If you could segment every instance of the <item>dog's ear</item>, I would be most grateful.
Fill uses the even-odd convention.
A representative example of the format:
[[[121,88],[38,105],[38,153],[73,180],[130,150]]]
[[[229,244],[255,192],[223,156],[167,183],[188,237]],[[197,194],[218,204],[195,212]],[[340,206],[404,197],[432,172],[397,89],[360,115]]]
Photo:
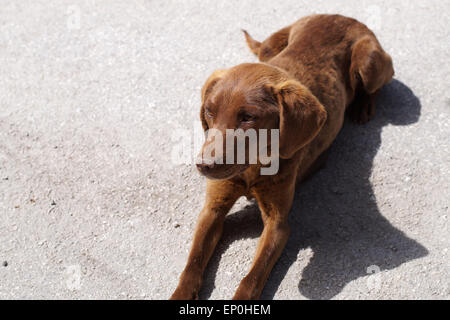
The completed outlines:
[[[281,158],[287,159],[293,156],[294,153],[312,141],[317,135],[327,119],[327,114],[325,109],[315,96],[304,86],[294,80],[288,80],[274,86],[272,89],[278,101],[280,117],[279,121],[280,137],[279,153]]]
[[[205,131],[208,130],[208,127],[205,116],[205,102],[208,96],[211,92],[214,87],[217,83],[224,75],[226,72],[226,70],[217,70],[212,73],[212,74],[207,80],[203,86],[201,92],[201,103],[200,117],[202,124],[202,126]]]

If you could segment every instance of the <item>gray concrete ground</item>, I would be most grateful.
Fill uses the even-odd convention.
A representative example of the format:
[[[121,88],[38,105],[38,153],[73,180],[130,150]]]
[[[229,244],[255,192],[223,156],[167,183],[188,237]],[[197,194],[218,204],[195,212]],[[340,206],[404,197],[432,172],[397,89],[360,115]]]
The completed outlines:
[[[198,129],[199,91],[205,79],[213,70],[256,60],[246,47],[240,28],[245,28],[259,40],[296,19],[312,13],[339,13],[360,19],[374,29],[384,47],[393,57],[397,78],[381,92],[375,118],[364,127],[347,123],[332,149],[327,167],[298,189],[290,218],[293,234],[263,293],[263,299],[450,299],[449,243],[450,155],[449,35],[450,1],[241,1],[46,1],[0,1],[0,264],[0,294],[0,298],[91,299],[167,299],[174,289],[187,256],[197,216],[202,204],[205,182],[191,165],[177,165],[171,161],[173,129]],[[255,205],[242,199],[236,204],[226,222],[224,236],[208,268],[201,298],[229,299],[250,266],[262,225]]]

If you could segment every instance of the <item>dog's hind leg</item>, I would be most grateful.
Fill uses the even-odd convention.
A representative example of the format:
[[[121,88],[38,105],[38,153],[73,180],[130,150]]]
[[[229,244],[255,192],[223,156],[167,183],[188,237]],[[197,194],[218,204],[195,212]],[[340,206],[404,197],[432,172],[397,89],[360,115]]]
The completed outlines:
[[[243,30],[247,43],[249,47],[254,54],[258,56],[259,60],[263,62],[267,61],[274,57],[284,49],[288,44],[288,40],[291,28],[292,27],[288,26],[271,35],[271,36],[262,42],[257,41],[250,36],[247,31]]]
[[[363,124],[369,121],[373,117],[375,112],[376,98],[378,91],[374,93],[370,94],[367,93],[362,86],[363,85],[358,85],[356,91],[355,89],[355,94],[354,98],[351,103],[348,107],[347,111],[351,120],[356,123]]]
[[[354,93],[354,97],[348,109],[349,114],[351,119],[358,123],[365,123],[373,117],[375,110],[375,99],[378,92],[383,85],[391,81],[394,73],[391,57],[382,49],[380,44],[373,35],[366,35],[359,40],[353,45],[351,58],[350,71],[350,84]]]

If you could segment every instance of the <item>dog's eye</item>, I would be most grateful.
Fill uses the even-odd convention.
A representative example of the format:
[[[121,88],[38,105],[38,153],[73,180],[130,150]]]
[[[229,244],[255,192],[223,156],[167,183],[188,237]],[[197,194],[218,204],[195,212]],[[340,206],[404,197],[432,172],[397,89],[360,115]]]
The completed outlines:
[[[208,118],[212,118],[213,116],[213,114],[209,108],[205,108],[205,113]]]
[[[247,113],[243,113],[242,115],[241,113],[240,120],[242,122],[251,122],[255,120],[255,116],[254,116],[251,114]]]

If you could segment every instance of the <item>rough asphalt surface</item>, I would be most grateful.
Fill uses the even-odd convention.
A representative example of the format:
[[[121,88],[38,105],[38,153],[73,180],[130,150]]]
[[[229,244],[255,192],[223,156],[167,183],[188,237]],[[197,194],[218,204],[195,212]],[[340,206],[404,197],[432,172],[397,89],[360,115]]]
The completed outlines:
[[[109,1],[0,1],[0,299],[26,298],[167,299],[175,288],[188,254],[196,219],[203,202],[205,181],[192,165],[174,164],[171,157],[178,142],[172,135],[183,128],[189,137],[199,125],[200,87],[213,70],[256,60],[245,44],[240,28],[245,28],[259,41],[302,16],[314,13],[339,13],[357,18],[372,28],[394,61],[396,77],[380,94],[375,118],[364,126],[347,123],[332,148],[327,167],[298,189],[290,217],[292,234],[285,250],[270,277],[262,297],[268,299],[450,299],[449,237],[450,161],[449,28],[450,1],[279,1]],[[230,299],[250,266],[262,225],[256,205],[241,198],[227,218],[222,240],[207,269],[201,299]]]

